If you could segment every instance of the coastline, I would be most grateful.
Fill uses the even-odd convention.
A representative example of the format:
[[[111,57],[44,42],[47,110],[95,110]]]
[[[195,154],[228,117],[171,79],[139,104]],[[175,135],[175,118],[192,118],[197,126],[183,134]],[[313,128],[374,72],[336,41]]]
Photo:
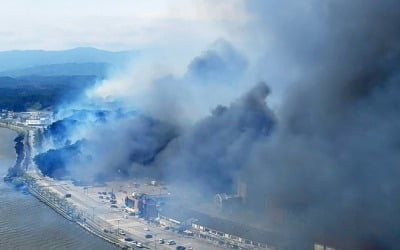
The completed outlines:
[[[22,177],[24,181],[28,188],[29,193],[42,202],[51,208],[66,219],[70,221],[75,223],[88,232],[122,249],[135,249],[134,247],[125,245],[115,237],[111,237],[107,234],[103,232],[102,228],[95,223],[92,219],[87,217],[82,211],[77,211],[74,207],[74,205],[70,203],[63,197],[61,197],[57,194],[46,189],[46,187],[41,186],[36,183],[35,178],[31,175],[27,174]]]
[[[0,128],[8,129],[16,132],[16,136],[21,135],[25,135],[22,142],[24,146],[23,157],[21,164],[25,170],[22,176],[4,177],[4,182],[9,182],[17,186],[26,186],[30,194],[69,221],[73,222],[80,226],[81,228],[95,236],[98,237],[107,242],[122,249],[137,249],[133,246],[130,246],[125,243],[120,241],[116,236],[105,233],[102,227],[95,222],[94,218],[90,218],[87,212],[77,209],[75,205],[68,201],[63,197],[56,193],[50,190],[51,183],[48,183],[42,186],[44,178],[37,170],[32,168],[31,150],[32,140],[30,133],[34,131],[34,129],[26,127],[22,127],[8,123],[0,122]],[[37,183],[37,179],[41,179],[41,183]]]
[[[69,180],[55,180],[49,177],[42,175],[33,163],[31,153],[24,153],[24,158],[22,162],[28,164],[21,174],[7,180],[15,185],[25,186],[29,192],[34,197],[69,221],[79,226],[89,233],[121,249],[149,249],[172,250],[176,248],[175,244],[183,245],[195,249],[205,249],[210,250],[227,249],[221,241],[214,241],[206,240],[200,236],[196,237],[178,234],[173,230],[165,229],[163,225],[153,224],[141,218],[137,218],[130,213],[125,207],[124,199],[128,190],[117,190],[122,187],[120,182],[115,186],[109,182],[108,186],[78,186]],[[23,131],[27,134],[23,141],[25,148],[30,149],[30,145],[34,145],[34,134],[31,129],[27,131]],[[115,200],[118,206],[112,205],[104,199],[99,194],[115,194],[113,190],[117,191]],[[171,240],[177,243],[157,245],[158,239]],[[130,189],[128,184],[127,188]]]

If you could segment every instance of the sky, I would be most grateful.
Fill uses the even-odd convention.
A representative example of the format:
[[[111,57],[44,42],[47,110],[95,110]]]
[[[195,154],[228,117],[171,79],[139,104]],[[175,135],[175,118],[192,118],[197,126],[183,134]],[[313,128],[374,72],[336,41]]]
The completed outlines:
[[[249,61],[248,75],[241,93],[257,82],[266,81],[268,85],[272,87],[271,103],[277,103],[287,84],[295,73],[288,69],[286,61],[282,60],[281,54],[277,53],[271,44],[277,44],[272,35],[259,25],[259,16],[252,8],[250,1],[242,0],[95,0],[71,0],[67,1],[59,0],[15,0],[0,2],[0,51],[41,49],[42,50],[59,50],[80,47],[93,47],[112,51],[127,50],[136,50],[144,52],[146,62],[140,61],[140,65],[151,64],[146,70],[153,70],[180,75],[186,73],[186,68],[194,58],[202,54],[216,41],[220,39],[227,41]],[[257,65],[265,65],[265,53],[268,53],[268,69],[264,67],[257,68]],[[269,16],[275,16],[275,8],[270,11]],[[140,75],[155,75],[152,72]],[[236,93],[235,97],[241,96]]]
[[[89,46],[111,50],[117,50],[154,47],[168,47],[181,46],[182,42],[190,44],[192,48],[201,47],[221,37],[234,40],[232,29],[241,29],[247,19],[242,0],[224,0],[220,1],[204,0],[118,0],[114,1],[106,0],[71,0],[67,1],[57,0],[15,0],[13,1],[2,1],[0,11],[0,50],[27,49],[43,49],[52,50],[63,49],[81,46]]]

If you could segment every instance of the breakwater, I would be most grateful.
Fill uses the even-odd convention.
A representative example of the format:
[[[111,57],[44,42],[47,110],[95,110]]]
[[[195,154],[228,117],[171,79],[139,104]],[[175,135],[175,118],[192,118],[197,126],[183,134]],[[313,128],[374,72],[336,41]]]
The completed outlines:
[[[47,186],[42,186],[37,183],[34,177],[33,177],[28,174],[24,174],[21,178],[21,180],[27,187],[29,192],[36,198],[50,207],[55,211],[61,215],[68,220],[76,223],[80,226],[87,231],[120,248],[125,249],[135,249],[135,247],[127,245],[127,243],[120,240],[120,238],[115,234],[109,234],[113,230],[108,230],[111,226],[107,223],[89,213],[89,212],[82,209],[78,209],[75,205],[67,200],[67,198],[63,197],[56,193],[51,191]]]

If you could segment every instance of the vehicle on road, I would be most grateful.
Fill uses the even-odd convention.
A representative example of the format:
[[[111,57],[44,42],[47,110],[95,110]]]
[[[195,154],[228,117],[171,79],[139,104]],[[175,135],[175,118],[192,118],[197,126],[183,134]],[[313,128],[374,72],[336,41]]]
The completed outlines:
[[[145,231],[150,231],[149,228],[145,227],[144,230]]]
[[[168,245],[174,245],[177,243],[173,240],[169,240],[168,243]]]
[[[118,206],[114,204],[109,207],[113,208],[118,208]]]
[[[164,244],[165,242],[165,240],[163,239],[159,239],[159,244]]]
[[[139,248],[143,248],[143,244],[139,242],[135,245]]]
[[[186,247],[182,246],[178,246],[177,245],[176,250],[186,250]]]
[[[130,237],[126,237],[124,240],[127,242],[133,242],[134,241],[133,238]]]
[[[150,234],[147,234],[146,233],[145,238],[151,238],[154,237]]]
[[[127,234],[122,230],[121,231],[120,229],[119,234],[124,236],[125,235]]]
[[[66,193],[68,194],[65,194],[65,198],[71,198],[71,194],[70,193]]]

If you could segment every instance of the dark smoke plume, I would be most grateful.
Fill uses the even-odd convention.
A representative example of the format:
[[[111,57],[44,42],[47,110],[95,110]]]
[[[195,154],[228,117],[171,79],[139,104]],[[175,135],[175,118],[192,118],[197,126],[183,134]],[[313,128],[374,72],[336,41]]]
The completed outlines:
[[[153,118],[148,114],[117,119],[106,117],[104,122],[84,122],[66,136],[89,140],[81,154],[90,157],[92,164],[70,167],[69,172],[89,177],[93,173],[121,173],[125,176],[134,176],[145,168],[176,184],[186,183],[196,187],[195,192],[210,195],[220,192],[234,192],[235,182],[240,179],[247,184],[246,206],[238,216],[267,228],[273,228],[285,235],[290,249],[310,249],[315,241],[340,249],[398,249],[400,244],[400,199],[400,135],[400,70],[400,2],[396,0],[355,0],[351,1],[337,0],[267,0],[263,1],[245,1],[251,16],[246,34],[253,39],[261,58],[256,68],[261,72],[272,72],[273,77],[264,76],[274,87],[282,82],[272,83],[274,78],[290,85],[274,115],[264,101],[270,89],[262,83],[230,105],[216,107],[211,114],[186,126],[178,127],[170,125],[171,121],[187,118],[198,107],[221,102],[229,88],[219,89],[218,82],[233,83],[242,76],[243,68],[250,67],[245,59],[228,45],[210,49],[192,61],[183,77],[167,76],[156,81],[154,91],[144,98],[148,101]],[[235,84],[221,84],[235,88]],[[61,142],[67,144],[62,135]]]
[[[400,241],[399,191],[400,163],[400,137],[398,132],[400,128],[400,73],[399,69],[400,55],[400,1],[314,1],[267,1],[249,4],[259,15],[259,27],[273,30],[280,42],[276,49],[292,60],[290,66],[301,68],[303,72],[285,100],[276,134],[266,143],[255,151],[249,167],[243,174],[247,175],[249,186],[249,206],[260,212],[266,211],[269,216],[281,214],[280,223],[282,230],[296,236],[298,241],[322,242],[340,249],[398,249]]]
[[[197,122],[194,126],[189,128],[179,137],[172,142],[160,156],[157,160],[157,163],[171,182],[198,184],[202,187],[202,193],[206,194],[211,191],[211,195],[217,192],[233,192],[236,178],[238,171],[244,168],[245,164],[249,159],[249,154],[257,145],[261,141],[267,138],[272,133],[275,123],[274,115],[266,105],[265,99],[271,90],[264,83],[260,83],[239,99],[227,107],[223,106],[216,107],[213,111],[211,115]]]
[[[24,172],[23,165],[24,157],[25,159],[24,142],[25,134],[21,133],[14,139],[15,145],[16,159],[14,166],[8,169],[8,172],[6,178],[5,176],[5,181],[12,180],[12,178],[21,176]]]

